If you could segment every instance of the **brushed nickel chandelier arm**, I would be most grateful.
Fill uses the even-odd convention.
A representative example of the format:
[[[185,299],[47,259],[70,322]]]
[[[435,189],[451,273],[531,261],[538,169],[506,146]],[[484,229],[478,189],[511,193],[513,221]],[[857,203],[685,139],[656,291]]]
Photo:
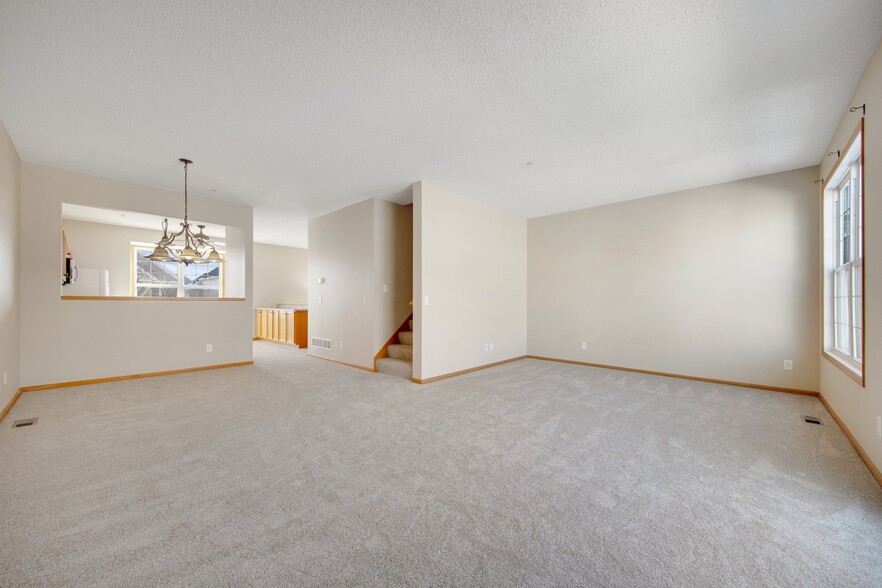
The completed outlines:
[[[170,235],[166,234],[166,228],[168,224],[168,220],[164,218],[163,225],[163,239],[167,240],[168,243],[172,243],[176,238],[184,234],[186,232],[183,228],[177,232]],[[180,225],[183,227],[183,224]]]

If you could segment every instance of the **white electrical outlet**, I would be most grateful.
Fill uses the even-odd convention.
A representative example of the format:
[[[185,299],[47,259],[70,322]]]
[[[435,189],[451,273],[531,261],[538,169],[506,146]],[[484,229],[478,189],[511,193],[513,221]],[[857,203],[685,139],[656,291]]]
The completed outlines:
[[[6,385],[7,383],[7,371],[4,371],[3,374],[3,385]]]
[[[424,305],[427,306],[429,305],[429,296],[424,296]]]
[[[318,304],[321,304],[322,302],[322,297],[318,297],[318,301],[317,299]]]
[[[583,350],[587,350],[587,342],[581,342],[581,349]]]
[[[876,420],[876,428],[877,436],[881,438],[882,438],[882,416],[877,415]]]
[[[344,344],[343,340],[340,340],[339,343],[339,348],[342,349],[344,348]]]
[[[785,370],[792,371],[793,367],[793,361],[791,360],[784,360],[783,363],[783,369]]]
[[[388,284],[384,284],[383,287],[383,292],[386,293],[388,292]]]
[[[491,342],[489,345],[490,352],[491,351],[495,350],[494,349],[494,343]]]
[[[213,352],[213,345],[211,344],[207,344],[206,347],[206,352]]]
[[[484,345],[484,349],[485,351],[489,351],[489,343],[485,343]]]

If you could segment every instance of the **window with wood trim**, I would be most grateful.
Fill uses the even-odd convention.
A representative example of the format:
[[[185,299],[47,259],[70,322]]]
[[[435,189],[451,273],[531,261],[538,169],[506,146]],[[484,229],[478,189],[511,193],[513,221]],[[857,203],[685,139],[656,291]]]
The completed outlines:
[[[863,129],[861,124],[824,182],[824,254],[825,258],[824,307],[824,355],[863,384],[864,343],[863,248]]]
[[[132,244],[132,296],[143,297],[220,298],[224,296],[224,264],[215,262],[184,265],[177,262],[157,262],[145,258],[153,251],[152,246],[144,246]]]

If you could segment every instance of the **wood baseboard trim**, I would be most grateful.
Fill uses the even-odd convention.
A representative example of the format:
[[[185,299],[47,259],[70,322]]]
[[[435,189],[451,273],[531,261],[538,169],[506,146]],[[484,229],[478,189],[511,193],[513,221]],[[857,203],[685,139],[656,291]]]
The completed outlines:
[[[369,367],[352,364],[315,355],[310,353],[309,356],[322,360],[341,365],[348,367],[357,369],[369,372],[375,372],[375,370]]]
[[[538,356],[528,355],[527,358],[540,360],[607,369],[682,379],[733,386],[759,389],[763,390],[818,397],[820,392],[808,390],[780,387],[734,381],[723,380],[693,376],[654,371],[617,366]]]
[[[127,375],[56,383],[23,387],[20,389],[20,393],[87,385],[107,383],[121,381],[156,377],[211,370],[253,365],[253,361],[247,361],[243,362],[239,362],[196,367],[154,372]]]
[[[527,358],[529,356],[520,356],[512,358],[463,370],[455,372],[432,377],[423,379],[412,378],[412,382],[418,384],[426,384],[463,375],[474,372],[514,362]]]
[[[171,297],[145,297],[123,296],[61,296],[61,300],[66,301],[136,301],[143,302],[147,301],[160,302],[243,302],[247,299],[237,297],[215,298],[199,298]]]
[[[11,399],[0,414],[0,423],[2,421],[12,408],[20,396],[22,392],[22,388],[19,388],[12,397]]]
[[[819,394],[819,399],[833,419],[851,443],[857,453],[877,482],[882,486],[882,473],[871,460],[860,444],[823,395]]]

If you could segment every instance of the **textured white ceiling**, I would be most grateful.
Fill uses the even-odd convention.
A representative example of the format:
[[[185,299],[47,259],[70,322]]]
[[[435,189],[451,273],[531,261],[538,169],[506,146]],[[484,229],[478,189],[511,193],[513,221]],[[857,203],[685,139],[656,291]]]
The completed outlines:
[[[306,220],[372,196],[404,201],[409,184],[422,179],[518,214],[532,217],[817,164],[882,32],[882,3],[878,0],[336,0],[244,2],[231,0],[69,1],[0,1],[0,115],[24,160],[175,190],[180,188],[179,156],[192,158],[191,187],[195,194],[254,205],[256,241],[306,246]]]

